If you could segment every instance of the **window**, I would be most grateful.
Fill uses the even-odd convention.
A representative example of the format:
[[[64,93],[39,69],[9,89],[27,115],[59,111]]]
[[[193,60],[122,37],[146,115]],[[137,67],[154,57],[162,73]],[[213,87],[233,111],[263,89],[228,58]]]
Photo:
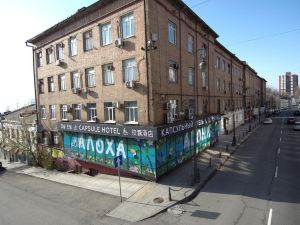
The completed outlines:
[[[85,70],[86,78],[87,87],[94,87],[96,86],[95,79],[95,73],[94,68],[89,68]]]
[[[48,78],[48,92],[54,92],[54,80],[53,76],[49,77]]]
[[[122,17],[121,20],[121,26],[122,34],[122,38],[128,38],[132,36],[134,36],[135,30],[134,25],[135,27],[134,21],[134,17],[133,13],[131,13],[127,15]]]
[[[87,114],[88,120],[88,122],[96,122],[96,115],[97,117],[96,108],[96,104],[94,103],[90,103],[88,104],[87,105],[87,109],[88,107],[87,111],[88,115]]]
[[[194,81],[194,68],[188,68],[188,83],[189,85],[193,85]]]
[[[221,67],[221,60],[219,56],[217,56],[216,68],[220,69]]]
[[[57,60],[63,60],[64,56],[64,47],[63,43],[60,43],[56,45],[56,56]]]
[[[52,54],[53,50],[50,46],[50,48],[47,48],[46,51],[46,60],[47,64],[51,64],[52,62]]]
[[[202,72],[201,76],[202,74],[202,86],[203,88],[207,88],[208,86],[208,78],[206,72]]]
[[[67,105],[61,105],[60,114],[61,112],[61,120],[67,120],[67,115],[68,109]]]
[[[37,60],[37,67],[41,67],[42,65],[42,51],[38,51],[40,52],[37,52],[36,56]]]
[[[176,45],[176,24],[172,23],[174,22],[169,21],[168,24],[168,38],[169,42],[175,45]]]
[[[231,66],[228,62],[227,67],[227,71],[229,75],[231,72]]]
[[[188,47],[187,45],[188,51],[189,53],[193,53],[194,45],[194,37],[191,35],[189,33],[187,39],[187,43]]]
[[[177,81],[177,76],[178,64],[172,61],[170,61],[169,68],[169,82],[176,83]]]
[[[58,74],[59,89],[59,91],[65,91],[66,89],[66,84],[65,75],[63,74],[59,75]]]
[[[170,106],[169,110],[167,114],[167,122],[169,123],[173,123],[174,121],[178,119],[178,100],[170,100],[168,103]]]
[[[112,102],[105,102],[104,105],[104,110],[105,122],[108,123],[115,123],[116,118],[115,117],[115,107],[113,107]]]
[[[222,69],[225,73],[225,66],[226,64],[225,60],[222,60],[221,67],[221,71]]]
[[[55,120],[56,118],[55,105],[51,105],[49,106],[50,118],[51,120]]]
[[[114,84],[114,77],[113,68],[113,64],[106,64],[105,66],[104,64],[102,68],[103,72],[103,84],[105,85],[109,85]]]
[[[81,88],[80,76],[78,71],[73,72],[71,74],[72,88]]]
[[[136,67],[136,60],[134,59],[127,59],[129,60],[124,60],[123,63],[123,76],[124,76],[123,78],[125,82],[128,81],[133,81],[137,80],[137,76],[136,72],[137,74]]]
[[[101,45],[104,46],[108,45],[112,43],[112,28],[111,23],[107,23],[107,24],[101,26],[101,38],[102,36],[101,43],[102,41]]]
[[[43,79],[39,79],[38,84],[39,93],[42,94],[44,93],[44,80]]]
[[[83,43],[84,51],[87,51],[92,50],[93,46],[92,31],[88,31],[84,33],[83,34]]]
[[[40,108],[41,119],[46,119],[46,107],[43,105],[41,105]]]
[[[77,41],[76,37],[70,37],[69,42],[69,52],[70,56],[74,56],[77,55]]]
[[[136,101],[132,101],[130,102],[124,102],[125,106],[125,122],[128,123],[138,123],[138,110],[137,103]]]
[[[80,121],[81,119],[81,104],[74,104],[73,107],[73,120],[75,120]]]
[[[220,91],[220,78],[217,78],[217,86],[216,84],[217,88],[217,91]]]

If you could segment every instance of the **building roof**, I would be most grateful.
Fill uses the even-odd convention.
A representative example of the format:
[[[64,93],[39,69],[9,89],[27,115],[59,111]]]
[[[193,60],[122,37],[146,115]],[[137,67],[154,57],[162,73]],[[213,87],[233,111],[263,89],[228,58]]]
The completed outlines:
[[[31,116],[34,121],[35,119],[36,109],[35,104],[30,104],[32,105],[25,106],[23,107],[10,112],[8,114],[4,115],[1,116],[7,121],[18,121],[20,120],[20,116],[24,115],[28,115],[30,118]]]
[[[77,12],[66,19],[56,24],[48,29],[26,41],[27,43],[31,43],[34,44],[39,41],[51,34],[60,30],[69,24],[86,15],[95,11],[100,8],[117,0],[100,0],[87,7],[83,7],[77,10]],[[177,6],[185,10],[192,16],[202,24],[203,24],[204,28],[212,34],[215,38],[219,37],[217,33],[203,21],[200,17],[181,0],[172,0],[171,2]],[[133,0],[132,2],[141,1],[139,0]]]

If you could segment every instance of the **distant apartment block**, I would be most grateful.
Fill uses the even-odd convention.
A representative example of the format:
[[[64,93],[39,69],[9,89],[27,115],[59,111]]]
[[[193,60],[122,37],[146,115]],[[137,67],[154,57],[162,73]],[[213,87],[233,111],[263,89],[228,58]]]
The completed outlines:
[[[290,72],[286,72],[286,74],[284,75],[280,75],[279,78],[279,92],[280,96],[289,97],[294,97],[296,93],[298,86],[298,75],[294,74],[293,74]]]

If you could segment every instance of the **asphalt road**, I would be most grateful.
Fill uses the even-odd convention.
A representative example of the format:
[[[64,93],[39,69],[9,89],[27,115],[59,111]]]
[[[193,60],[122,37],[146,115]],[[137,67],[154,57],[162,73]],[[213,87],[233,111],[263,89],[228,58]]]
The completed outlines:
[[[149,220],[143,222],[143,224],[158,224],[219,225],[296,225],[300,224],[300,132],[293,131],[292,125],[286,125],[286,117],[292,115],[292,111],[284,111],[280,116],[274,117],[272,125],[264,125],[256,130],[256,132],[246,141],[226,164],[204,188],[192,202],[179,206],[185,212],[178,216],[167,212]]]

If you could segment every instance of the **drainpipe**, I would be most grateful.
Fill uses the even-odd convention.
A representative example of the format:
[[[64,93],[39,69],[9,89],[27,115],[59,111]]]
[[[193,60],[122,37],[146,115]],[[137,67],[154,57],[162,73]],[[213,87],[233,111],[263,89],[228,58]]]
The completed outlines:
[[[34,86],[35,97],[35,101],[36,115],[36,127],[37,131],[36,133],[38,133],[39,118],[38,113],[39,100],[37,92],[36,83],[37,85],[37,69],[35,65],[35,51],[34,51],[36,46],[32,44],[27,41],[25,43],[27,47],[31,47],[32,49],[32,53],[33,69]],[[36,134],[36,143],[38,143],[37,139],[38,135]],[[37,147],[36,148],[37,150]]]
[[[149,75],[149,61],[148,56],[147,39],[148,35],[147,22],[147,15],[146,4],[146,0],[144,0],[144,23],[145,41],[145,52],[146,68],[147,86],[147,110],[148,124],[153,125],[153,122],[151,118],[150,117],[150,98]],[[151,93],[151,97],[153,94],[154,93]],[[152,109],[153,111],[153,106]]]

